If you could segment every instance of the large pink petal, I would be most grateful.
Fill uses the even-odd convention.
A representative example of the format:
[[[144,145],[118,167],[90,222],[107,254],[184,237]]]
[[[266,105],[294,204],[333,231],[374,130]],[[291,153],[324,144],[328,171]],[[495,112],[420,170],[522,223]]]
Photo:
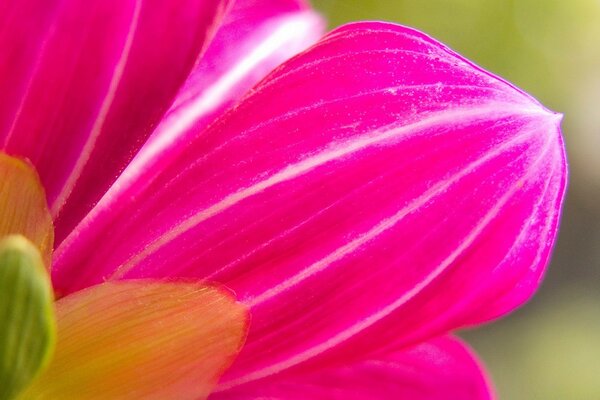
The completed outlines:
[[[19,108],[20,101],[27,86],[28,78],[35,68],[46,33],[50,28],[55,17],[60,0],[33,0],[29,1],[3,1],[0,16],[0,86],[2,90],[2,96],[0,96],[0,145],[4,144],[14,118]]]
[[[196,276],[224,282],[252,309],[253,322],[245,348],[225,377],[225,386],[257,379],[302,364],[352,357],[392,338],[408,343],[502,314],[526,300],[537,286],[554,241],[565,183],[565,161],[559,127],[559,117],[513,86],[478,68],[422,33],[385,22],[347,25],[329,34],[313,48],[282,65],[252,90],[242,102],[212,125],[129,205],[105,224],[98,219],[58,248],[53,276],[57,287],[65,293],[107,279],[159,276]]]
[[[107,219],[116,214],[116,210],[126,207],[133,197],[144,189],[168,163],[172,161],[205,127],[258,81],[279,64],[315,42],[323,34],[324,22],[320,16],[297,0],[242,0],[235,2],[205,54],[180,91],[172,107],[143,147],[106,194],[79,225],[83,227],[100,218]],[[70,235],[79,236],[81,227],[75,229]]]
[[[128,0],[56,1],[24,0],[9,2],[8,11],[3,10],[0,38],[0,86],[9,88],[3,95],[0,112],[0,146],[9,153],[29,158],[37,168],[45,187],[52,213],[56,218],[67,201],[69,205],[56,223],[59,235],[83,215],[108,187],[148,136],[152,129],[171,104],[177,91],[188,75],[229,1],[188,0],[178,1]]]
[[[322,36],[325,23],[319,15],[297,0],[238,0],[234,4],[198,66],[194,70],[182,88],[169,112],[126,172],[134,175],[136,167],[146,173],[143,178],[125,176],[140,186],[140,181],[145,182],[163,169],[167,159],[171,160],[212,121],[275,67],[314,43]]]
[[[494,397],[488,381],[478,362],[466,346],[456,339],[442,337],[407,349],[394,351],[390,353],[345,365],[295,374],[282,374],[225,391],[217,392],[210,396],[209,400],[243,400],[258,399],[281,400],[386,400],[395,399],[418,400],[489,400]]]

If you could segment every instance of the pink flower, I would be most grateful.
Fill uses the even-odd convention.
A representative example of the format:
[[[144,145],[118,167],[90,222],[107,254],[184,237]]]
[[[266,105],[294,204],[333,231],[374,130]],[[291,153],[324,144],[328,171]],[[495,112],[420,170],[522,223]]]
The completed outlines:
[[[559,125],[560,117],[514,86],[485,71],[419,31],[388,23],[364,22],[343,26],[320,38],[323,21],[302,2],[289,0],[185,1],[172,2],[128,1],[22,0],[2,13],[0,81],[4,92],[0,105],[0,142],[6,153],[30,159],[41,177],[57,235],[51,270],[54,289],[63,296],[110,280],[198,278],[226,286],[250,309],[251,321],[246,343],[210,399],[276,398],[281,399],[489,399],[493,394],[475,359],[449,332],[500,317],[526,301],[538,286],[555,240],[566,179],[566,165]]]

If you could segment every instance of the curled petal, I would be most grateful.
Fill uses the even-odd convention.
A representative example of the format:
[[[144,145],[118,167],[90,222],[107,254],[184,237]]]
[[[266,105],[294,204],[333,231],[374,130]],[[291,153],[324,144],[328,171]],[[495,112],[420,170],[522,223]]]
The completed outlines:
[[[67,293],[105,279],[163,276],[193,276],[227,283],[252,310],[253,323],[246,346],[222,383],[232,385],[258,379],[301,364],[354,356],[394,337],[408,343],[506,313],[529,297],[537,286],[555,239],[566,179],[564,149],[559,128],[560,116],[547,110],[530,96],[469,62],[420,32],[387,23],[358,23],[335,30],[310,49],[280,66],[261,82],[238,105],[213,124],[177,157],[138,198],[104,225],[99,222],[58,249],[54,275],[56,284]]]
[[[247,310],[226,292],[197,283],[141,281],[105,283],[65,297],[56,303],[58,339],[55,355],[48,368],[28,389],[23,398],[32,399],[165,399],[169,398],[196,400],[206,398],[225,369],[229,366],[241,347],[247,330],[248,320]]]
[[[127,163],[171,104],[179,88],[187,77],[229,1],[187,0],[179,1],[123,0],[62,1],[24,0],[11,3],[7,12],[3,8],[0,56],[0,86],[10,88],[0,104],[0,147],[10,154],[26,157],[36,166],[46,190],[52,215],[56,218],[67,201],[70,205],[57,222],[57,237],[80,219],[99,198]]]
[[[402,350],[397,350],[351,364],[292,374],[283,374],[270,377],[263,380],[231,389],[217,392],[210,396],[209,400],[234,400],[259,399],[282,400],[386,400],[390,399],[435,400],[461,399],[470,400],[491,400],[494,396],[488,380],[478,362],[467,347],[455,338],[443,337]]]

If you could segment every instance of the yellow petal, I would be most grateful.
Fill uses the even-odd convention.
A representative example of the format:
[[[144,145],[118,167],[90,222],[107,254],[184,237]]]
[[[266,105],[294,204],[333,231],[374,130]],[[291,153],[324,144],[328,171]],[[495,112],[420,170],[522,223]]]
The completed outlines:
[[[11,234],[22,234],[38,247],[47,266],[49,266],[53,246],[54,234],[52,219],[48,209],[44,189],[34,168],[27,162],[0,152],[0,237]]]
[[[202,399],[208,396],[219,378],[238,353],[245,338],[248,324],[247,310],[227,293],[219,289],[192,283],[139,280],[107,282],[67,296],[56,303],[58,326],[58,341],[54,358],[45,373],[35,381],[23,397],[25,399]]]

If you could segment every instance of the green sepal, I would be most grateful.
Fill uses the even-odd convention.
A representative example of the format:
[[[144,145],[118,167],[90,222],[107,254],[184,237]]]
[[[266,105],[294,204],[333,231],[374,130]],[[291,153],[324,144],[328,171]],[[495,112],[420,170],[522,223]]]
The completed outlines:
[[[56,326],[53,302],[52,286],[40,252],[28,239],[20,235],[4,236],[0,241],[0,400],[13,399],[43,370],[51,358],[56,343]]]

